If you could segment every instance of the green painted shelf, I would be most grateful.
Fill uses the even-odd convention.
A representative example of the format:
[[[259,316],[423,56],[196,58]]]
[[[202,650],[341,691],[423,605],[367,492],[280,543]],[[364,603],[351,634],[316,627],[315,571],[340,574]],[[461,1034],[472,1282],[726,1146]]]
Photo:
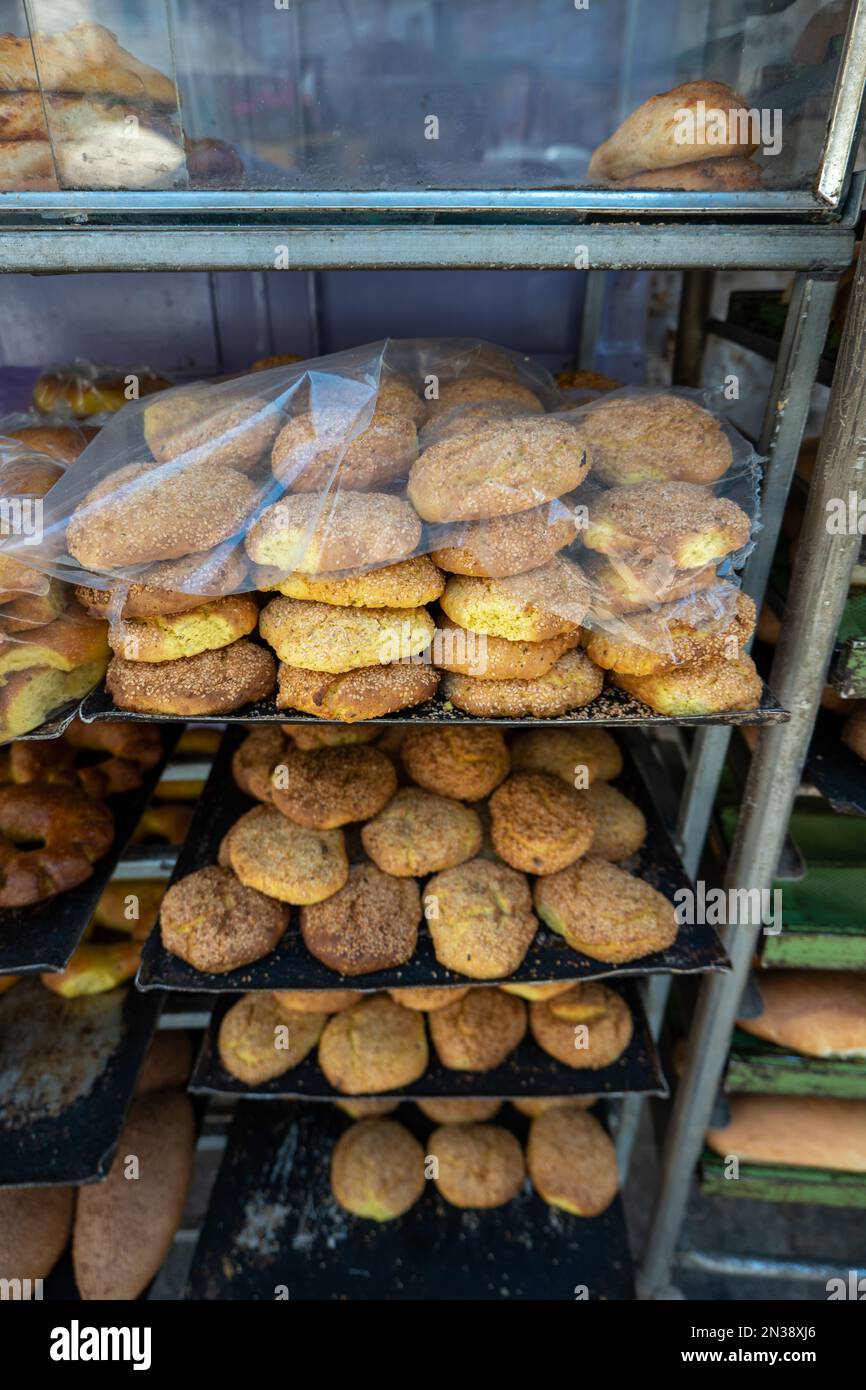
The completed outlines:
[[[768,935],[763,938],[762,961],[763,966],[835,970],[866,970],[866,930],[860,926],[797,925],[785,925],[780,935]]]
[[[701,1163],[701,1189],[704,1194],[743,1199],[866,1209],[866,1174],[812,1168],[740,1162],[738,1179],[725,1177],[725,1159],[705,1147]]]
[[[734,1033],[724,1089],[729,1093],[774,1094],[866,1098],[866,1059],[807,1058],[751,1036],[738,1029]]]

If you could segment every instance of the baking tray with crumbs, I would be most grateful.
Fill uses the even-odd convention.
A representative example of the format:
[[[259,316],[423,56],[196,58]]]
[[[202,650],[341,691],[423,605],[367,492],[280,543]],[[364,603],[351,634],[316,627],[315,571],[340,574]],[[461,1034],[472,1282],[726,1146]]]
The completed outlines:
[[[395,1092],[368,1093],[390,1098],[465,1097],[501,1098],[569,1094],[619,1096],[633,1092],[666,1097],[668,1090],[635,982],[626,980],[613,987],[623,996],[632,1014],[634,1029],[629,1047],[615,1063],[597,1070],[567,1067],[540,1048],[529,1032],[502,1065],[484,1072],[453,1070],[441,1065],[430,1040],[428,1068],[419,1080]],[[217,1000],[188,1086],[192,1093],[257,1097],[263,1099],[287,1098],[324,1101],[342,1098],[342,1094],[330,1085],[319,1067],[315,1048],[301,1063],[278,1078],[252,1086],[230,1075],[223,1067],[218,1054],[218,1032],[223,1018],[234,1001],[226,996]]]
[[[630,1300],[634,1297],[633,1274],[620,1198],[595,1219],[580,1218],[545,1204],[526,1179],[519,1195],[501,1208],[464,1211],[446,1203],[430,1181],[418,1202],[400,1218],[379,1224],[346,1214],[331,1195],[329,1173],[333,1144],[352,1121],[333,1106],[262,1107],[243,1102],[237,1109],[191,1265],[186,1300],[469,1300]],[[393,1117],[410,1129],[424,1146],[435,1125],[413,1106],[402,1106]],[[525,1144],[529,1121],[507,1106],[494,1119]]]
[[[545,718],[484,718],[468,714],[437,698],[396,713],[357,722],[381,724],[446,724],[451,723],[486,724],[520,727],[570,725],[625,726],[629,725],[674,726],[773,724],[788,722],[790,715],[765,685],[758,708],[708,715],[662,716],[616,687],[607,686],[593,702],[565,715]],[[196,723],[328,722],[311,715],[289,709],[278,709],[271,699],[250,704],[232,714],[195,715]],[[115,720],[146,722],[188,722],[188,715],[148,714],[118,710],[103,685],[82,700],[80,715],[84,721]]]
[[[62,971],[70,959],[91,919],[95,907],[159,782],[166,762],[182,732],[182,725],[161,731],[163,755],[158,764],[148,771],[141,786],[135,790],[106,798],[114,817],[115,833],[113,845],[105,857],[95,863],[91,877],[77,887],[31,906],[0,909],[0,975],[22,975]]]
[[[844,721],[831,714],[820,712],[804,767],[804,775],[839,814],[866,816],[866,762],[840,741]]]
[[[140,1068],[158,1022],[162,997],[142,995],[131,986],[67,1001],[34,981],[23,981],[0,998],[0,1187],[92,1183],[107,1176]]]
[[[227,993],[256,990],[327,989],[346,986],[365,992],[404,987],[456,987],[494,985],[504,980],[475,981],[439,965],[426,923],[421,924],[415,954],[404,966],[347,978],[326,967],[306,950],[300,931],[298,909],[292,908],[288,930],[275,950],[258,962],[223,974],[202,973],[163,948],[158,922],[145,945],[137,982],[140,988]],[[521,966],[506,979],[510,982],[541,982],[560,979],[586,980],[660,973],[682,974],[728,969],[728,959],[712,926],[683,924],[671,948],[630,962],[613,965],[599,962],[571,949],[560,936],[542,925]],[[221,838],[237,819],[256,803],[235,785],[230,762],[246,731],[232,728],[225,735],[176,864],[172,882],[215,862]],[[624,746],[625,770],[613,783],[640,806],[648,822],[647,843],[627,866],[672,900],[677,890],[688,886],[688,879],[642,775]],[[365,859],[356,826],[348,829],[347,845],[351,859]]]

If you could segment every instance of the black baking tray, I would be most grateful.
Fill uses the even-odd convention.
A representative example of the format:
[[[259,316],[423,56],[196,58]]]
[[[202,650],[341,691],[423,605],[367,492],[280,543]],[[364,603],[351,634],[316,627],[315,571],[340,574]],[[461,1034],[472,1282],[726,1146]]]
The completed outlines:
[[[485,1072],[465,1072],[446,1068],[438,1061],[431,1040],[429,1066],[422,1078],[399,1091],[374,1094],[391,1097],[497,1097],[575,1094],[615,1096],[635,1092],[666,1097],[668,1090],[635,982],[625,980],[614,987],[624,997],[633,1015],[634,1034],[626,1052],[611,1066],[594,1071],[567,1067],[541,1049],[529,1033],[501,1066]],[[345,1098],[329,1084],[318,1065],[315,1048],[298,1067],[275,1079],[252,1087],[225,1072],[219,1059],[217,1043],[219,1025],[234,1001],[224,996],[217,1000],[195,1064],[189,1088],[192,1093],[257,1097],[262,1099],[287,1098],[324,1101]]]
[[[724,724],[775,724],[787,722],[790,717],[766,685],[758,708],[710,715],[675,716],[660,715],[614,686],[608,686],[595,701],[569,714],[548,718],[482,718],[465,713],[436,698],[400,712],[357,722],[378,724],[459,723],[502,725],[519,727],[592,724],[601,726],[650,725],[694,726]],[[316,717],[289,709],[278,709],[272,700],[262,700],[229,714],[194,715],[196,723],[323,722]],[[121,720],[143,722],[188,722],[189,715],[146,714],[117,710],[103,684],[83,699],[80,709],[81,718],[86,722],[101,720]]]
[[[104,1006],[114,1005],[119,1012],[120,1039],[117,1045],[107,1053],[106,1063],[89,1091],[71,1102],[56,1114],[16,1108],[14,1091],[11,1106],[0,1101],[0,1187],[91,1183],[104,1179],[112,1160],[144,1057],[151,1042],[163,1003],[162,997],[143,995],[128,985],[99,998]],[[27,1040],[32,1054],[39,1054],[39,1037]],[[12,999],[14,990],[0,998],[0,1021],[5,1002]],[[66,1008],[72,1012],[78,1005],[91,1002],[66,1000]],[[17,986],[15,990],[43,988],[34,982]],[[0,1048],[0,1075],[4,1065],[3,1052]]]
[[[262,1107],[243,1103],[237,1109],[193,1259],[185,1295],[186,1300],[274,1300],[280,1285],[291,1300],[567,1300],[632,1300],[635,1292],[622,1206],[619,1198],[600,1216],[587,1220],[546,1205],[527,1182],[518,1197],[499,1209],[462,1211],[443,1201],[430,1181],[419,1202],[400,1218],[381,1224],[347,1215],[331,1196],[329,1174],[332,1146],[351,1121],[333,1106]],[[413,1106],[402,1106],[395,1117],[424,1143],[435,1126]],[[525,1144],[529,1121],[506,1106],[494,1122],[511,1130]]]
[[[79,886],[43,902],[26,907],[0,909],[0,975],[59,972],[66,966],[91,918],[96,904],[156,787],[166,762],[182,731],[182,725],[161,731],[164,753],[158,765],[148,771],[141,786],[133,791],[107,798],[115,820],[114,843],[106,856],[95,864],[92,876]]]
[[[821,713],[818,718],[804,768],[804,775],[839,814],[866,816],[866,762],[841,742],[842,720],[833,714]]]
[[[80,700],[77,698],[67,703],[47,720],[26,733],[17,735],[13,741],[38,740],[56,739],[63,734],[77,714],[80,706]]]
[[[481,985],[494,985],[503,981],[471,981],[437,963],[430,934],[422,922],[414,956],[403,966],[349,978],[337,974],[308,953],[300,933],[297,909],[292,909],[288,931],[274,951],[255,963],[221,975],[199,972],[162,947],[158,922],[145,944],[137,982],[140,988],[231,993],[254,990],[325,989],[347,986],[367,993],[386,988]],[[728,968],[727,956],[715,931],[711,926],[683,924],[671,949],[616,966],[593,960],[569,948],[563,938],[542,925],[521,966],[505,980],[509,982],[539,982],[558,979],[582,980],[659,973],[691,973]],[[233,728],[226,732],[176,865],[172,882],[216,861],[218,846],[224,834],[243,813],[256,804],[235,785],[230,762],[246,731]],[[647,843],[633,861],[634,871],[673,900],[674,893],[689,882],[644,780],[624,750],[625,770],[615,783],[641,807],[649,823]],[[364,857],[359,841],[350,834],[348,838],[350,857]]]

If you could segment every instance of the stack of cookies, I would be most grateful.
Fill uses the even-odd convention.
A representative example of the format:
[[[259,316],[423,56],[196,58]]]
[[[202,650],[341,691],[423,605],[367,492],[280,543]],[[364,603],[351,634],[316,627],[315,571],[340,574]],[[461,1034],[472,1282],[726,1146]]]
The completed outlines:
[[[733,456],[730,440],[716,417],[691,400],[667,393],[642,393],[604,397],[581,412],[581,428],[593,458],[593,482],[604,486],[593,494],[581,540],[592,555],[585,563],[592,596],[583,647],[595,664],[611,673],[613,682],[661,714],[698,715],[752,707],[761,701],[762,684],[745,649],[755,626],[755,604],[731,582],[718,576],[719,566],[749,542],[751,518],[736,502],[713,489],[731,469]]]

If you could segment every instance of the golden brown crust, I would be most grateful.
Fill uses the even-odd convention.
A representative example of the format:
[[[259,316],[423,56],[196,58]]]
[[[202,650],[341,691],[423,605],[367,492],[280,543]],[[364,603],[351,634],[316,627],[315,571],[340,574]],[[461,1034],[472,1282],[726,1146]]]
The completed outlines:
[[[622,756],[614,737],[607,730],[592,728],[534,729],[516,734],[511,746],[511,760],[514,771],[531,771],[548,772],[560,777],[571,786],[578,786],[585,781],[590,785],[597,781],[607,781],[618,776],[623,770]]]
[[[392,999],[405,1007],[424,1013],[433,1012],[456,1002],[470,992],[468,986],[464,988],[458,987],[401,988],[389,989],[387,992]]]
[[[361,992],[353,990],[298,990],[274,992],[273,997],[279,1008],[292,1013],[304,1013],[308,1012],[327,1014],[338,1013],[358,1002],[364,997]]]
[[[420,1014],[402,1007],[387,996],[379,994],[365,1000],[328,1020],[319,1044],[318,1060],[325,1077],[337,1091],[349,1095],[396,1090],[411,1084],[422,1076],[427,1067],[428,1050],[424,1021]]]
[[[572,1069],[602,1069],[616,1061],[629,1046],[633,1033],[632,1016],[622,996],[600,983],[590,982],[573,986],[571,990],[551,1001],[529,1004],[529,1024],[534,1039],[543,1050]]]
[[[93,865],[107,853],[114,839],[114,823],[112,813],[104,803],[90,798],[70,787],[31,783],[0,787],[0,908],[22,907],[45,900],[86,881],[93,874]],[[37,848],[27,848],[28,842],[38,844]]]
[[[280,726],[297,748],[306,751],[327,747],[337,747],[376,742],[381,738],[380,731],[376,726],[324,725],[311,722],[285,723]]]
[[[287,597],[349,607],[413,609],[434,601],[442,594],[446,578],[427,555],[416,555],[395,564],[366,570],[340,572],[312,576],[299,574],[282,576],[277,571],[259,570],[256,576],[258,586],[262,591],[276,590]]]
[[[467,801],[477,801],[488,795],[507,775],[509,768],[509,753],[502,734],[497,729],[446,727],[408,728],[400,747],[400,754],[404,768],[412,780],[430,792]]]
[[[447,672],[441,682],[441,697],[459,709],[482,717],[519,718],[526,716],[537,718],[554,717],[591,703],[601,692],[604,682],[603,674],[580,649],[565,652],[545,676],[532,680],[479,680]]]
[[[760,972],[757,981],[763,1009],[758,1017],[738,1019],[738,1027],[751,1034],[785,1048],[811,1057],[866,1057],[866,976],[858,972],[786,970]]]
[[[417,455],[417,429],[410,415],[394,413],[377,407],[368,427],[358,432],[359,418],[350,409],[326,407],[316,411],[292,416],[278,435],[272,452],[271,465],[275,477],[293,493],[317,493],[334,488],[363,492],[380,490],[395,479],[405,475]]]
[[[7,739],[17,738],[42,724],[49,715],[72,699],[79,699],[93,688],[102,678],[105,668],[105,660],[97,660],[75,668],[70,673],[47,666],[35,666],[8,676],[0,689],[0,734]]]
[[[473,631],[513,641],[537,642],[576,630],[584,619],[590,604],[590,589],[580,568],[567,558],[558,557],[547,565],[521,574],[498,579],[482,579],[459,575],[449,577],[440,600],[441,609],[457,624]]]
[[[396,878],[384,873],[373,864],[362,863],[350,866],[348,882],[327,900],[301,909],[300,926],[304,942],[311,954],[329,968],[344,976],[355,976],[397,967],[407,962],[414,953],[422,914],[420,892],[414,880]]]
[[[537,1097],[511,1098],[510,1103],[518,1112],[529,1117],[533,1118],[544,1113],[548,1110],[571,1107],[581,1110],[590,1108],[597,1101],[598,1097],[591,1095],[586,1095],[582,1095],[551,1097],[553,1096]]]
[[[178,100],[175,84],[164,74],[144,63],[119,45],[115,34],[101,25],[82,22],[56,34],[34,33],[31,40],[7,34],[0,39],[0,87],[7,91],[29,91],[97,93],[133,100],[140,104],[175,108]]]
[[[207,463],[208,468],[228,468],[244,473],[252,471],[264,457],[279,428],[282,417],[276,404],[260,398],[245,396],[227,401],[225,386],[198,385],[194,388],[180,388],[162,394],[145,408],[143,419],[144,435],[155,459],[160,463],[182,458],[186,468]]]
[[[24,633],[51,623],[64,613],[69,603],[70,593],[68,587],[53,579],[49,579],[49,590],[45,595],[31,594],[23,594],[10,602],[4,603],[0,612],[0,634],[5,636],[11,633]]]
[[[260,514],[249,530],[245,541],[248,555],[258,564],[275,568],[285,573],[318,574],[388,565],[407,559],[416,549],[421,538],[421,523],[411,506],[400,498],[378,492],[340,492],[324,498],[317,494],[287,495]]]
[[[498,1100],[492,1100],[469,1098],[432,1098],[418,1100],[416,1104],[423,1114],[439,1125],[483,1123],[493,1118],[501,1108],[502,1102]]]
[[[99,431],[97,427],[72,425],[60,426],[34,425],[6,431],[1,438],[15,440],[28,451],[55,460],[59,463],[66,465],[75,461]],[[8,464],[3,465],[3,486],[9,493],[25,490],[17,487],[10,487],[7,471]],[[63,474],[63,469],[54,469],[47,476],[53,476],[50,486]],[[41,99],[34,94],[36,101]]]
[[[647,883],[605,860],[592,856],[538,882],[533,890],[536,911],[549,928],[563,936],[570,947],[594,959],[610,963],[626,962],[665,950],[673,944],[677,934],[676,914],[671,902]]]
[[[622,180],[614,180],[612,186],[634,189],[678,191],[716,192],[751,191],[764,187],[762,168],[752,158],[740,155],[733,155],[726,158],[705,159],[667,169],[650,170],[632,174]]]
[[[666,556],[672,565],[684,569],[700,569],[745,545],[750,536],[751,524],[748,515],[730,499],[716,496],[706,487],[692,482],[641,482],[633,486],[611,488],[594,503],[582,538],[587,548],[606,554],[627,556],[646,561],[660,555]]]
[[[512,994],[529,1002],[546,1001],[566,992],[572,987],[574,981],[561,981],[556,981],[540,983],[512,983],[502,984],[498,987],[506,993]]]
[[[42,374],[33,387],[33,403],[37,410],[49,415],[59,410],[83,418],[120,409],[129,399],[126,393],[128,375],[135,376],[140,397],[164,390],[171,385],[169,381],[147,368],[138,368],[130,374],[120,370],[89,367],[82,369],[74,367],[67,369],[55,369]],[[84,129],[66,136],[62,128],[72,126],[77,119],[87,119],[87,113],[76,109],[76,99],[72,99],[72,107],[63,105],[64,98],[53,98],[48,108],[55,150],[68,139],[94,136],[94,129]],[[111,108],[113,117],[121,126],[124,118],[117,108]]]
[[[750,1162],[822,1168],[852,1172],[866,1172],[866,1104],[859,1099],[794,1095],[734,1095],[729,1100],[731,1119],[726,1128],[707,1130],[706,1142],[713,1151],[725,1157],[733,1155]]]
[[[188,1033],[174,1029],[160,1031],[155,1034],[146,1055],[136,1083],[135,1094],[140,1095],[168,1089],[186,1089],[193,1066],[193,1051],[191,1038]]]
[[[527,1025],[527,1010],[523,1001],[491,988],[473,988],[462,999],[430,1015],[429,1022],[431,1040],[442,1065],[453,1070],[482,1072],[497,1068],[513,1051],[525,1036]]]
[[[150,727],[111,721],[88,724],[76,717],[69,725],[62,736],[66,745],[83,754],[105,754],[100,760],[88,763],[85,758],[77,759],[76,779],[89,795],[99,797],[131,791],[142,785],[145,773],[157,765],[163,756],[163,744],[158,730]]]
[[[261,635],[274,649],[284,664],[310,671],[343,674],[367,667],[406,662],[426,651],[435,632],[435,624],[426,609],[401,609],[395,608],[361,609],[279,597],[270,601],[260,614],[259,627]]]
[[[115,655],[109,666],[105,684],[118,708],[148,713],[185,715],[220,714],[233,712],[251,702],[266,698],[273,692],[276,676],[274,657],[268,650],[249,640],[242,639],[226,647],[166,663],[129,662]]]
[[[529,888],[524,876],[503,864],[477,858],[436,875],[427,883],[424,895],[426,914],[437,960],[445,967],[473,979],[498,979],[509,975],[520,966],[536,933],[538,924],[532,912]]]
[[[145,581],[103,589],[76,587],[76,596],[92,615],[113,619],[155,618],[165,614],[184,613],[214,601],[242,588],[246,573],[246,560],[243,550],[237,545],[228,545],[200,554],[187,555],[177,560],[162,561],[148,567]],[[201,588],[206,588],[208,592],[197,592]]]
[[[330,1171],[331,1191],[339,1205],[355,1216],[380,1222],[395,1219],[410,1209],[423,1195],[425,1184],[425,1155],[422,1147],[403,1125],[389,1119],[372,1118],[360,1120],[339,1137],[332,1153]]]
[[[697,569],[679,571],[667,556],[659,554],[643,560],[589,553],[584,560],[584,568],[592,590],[591,613],[633,613],[659,603],[670,603],[687,598],[715,586],[718,580],[715,561]]]
[[[494,516],[482,520],[432,528],[430,538],[432,560],[445,571],[477,577],[501,577],[524,572],[547,564],[562,549],[577,537],[577,527],[571,514],[564,504],[556,500],[545,506],[501,516]]]
[[[642,677],[632,677],[614,673],[614,683],[658,713],[669,715],[701,715],[737,710],[749,710],[760,706],[763,684],[751,658],[744,653],[734,658],[719,657]]]
[[[450,1204],[463,1209],[487,1209],[504,1205],[518,1195],[523,1185],[525,1174],[523,1152],[515,1136],[509,1131],[498,1126],[486,1124],[452,1124],[443,1126],[434,1131],[428,1142],[429,1153],[437,1159],[436,1185],[439,1192]]]
[[[76,1189],[69,1187],[48,1187],[0,1189],[0,1279],[47,1279],[67,1245],[72,1231]]]
[[[0,677],[7,679],[11,673],[45,665],[69,672],[78,667],[107,660],[107,625],[88,616],[78,604],[73,600],[55,620],[37,629],[19,632],[11,638],[0,640]]]
[[[472,632],[444,616],[439,616],[431,650],[435,667],[482,680],[536,679],[546,674],[563,654],[579,645],[578,629],[539,641],[516,641]]]
[[[294,709],[326,719],[348,722],[371,719],[422,703],[433,697],[439,684],[439,673],[427,665],[402,663],[364,668],[336,675],[306,670],[280,663],[277,707]]]
[[[591,450],[594,480],[610,486],[630,485],[641,482],[678,480],[701,484],[714,483],[728,471],[733,459],[731,445],[717,417],[687,398],[669,393],[640,393],[608,396],[585,408],[581,417],[581,431]]]
[[[589,1217],[600,1215],[615,1199],[619,1185],[615,1148],[597,1118],[573,1108],[552,1108],[533,1120],[528,1138],[526,1155],[529,1177],[538,1194],[549,1204],[578,1216]]]
[[[109,625],[109,644],[115,652],[126,660],[152,663],[167,662],[196,656],[202,652],[223,648],[255,631],[258,620],[258,607],[254,598],[244,593],[216,599],[185,613],[166,614],[152,618],[120,619]]]
[[[350,1100],[341,1099],[333,1102],[337,1109],[355,1119],[376,1118],[393,1113],[398,1107],[400,1102],[396,1100],[378,1100],[374,1099]]]
[[[303,905],[320,902],[337,892],[347,882],[349,873],[343,832],[339,830],[314,831],[294,824],[271,806],[260,805],[249,811],[236,822],[226,838],[227,854],[232,869],[242,883],[282,902]]]
[[[160,910],[161,941],[166,949],[202,972],[222,974],[263,958],[273,950],[284,934],[288,925],[288,911],[284,906],[241,882],[225,868],[208,867],[188,875],[171,886],[165,893]]]
[[[515,380],[481,373],[464,375],[440,385],[438,397],[428,402],[428,419],[435,419],[452,411],[477,404],[505,406],[519,410],[524,413],[541,414],[544,408],[535,393]]]
[[[397,777],[391,760],[376,749],[362,744],[305,751],[297,749],[287,750],[273,773],[270,800],[277,810],[299,825],[321,830],[332,829],[356,821],[364,821],[380,813],[397,790]]]
[[[641,809],[620,791],[604,782],[597,781],[586,790],[585,795],[588,804],[595,817],[595,826],[590,852],[595,857],[613,861],[627,859],[638,852],[645,842],[647,831],[646,821]]]
[[[84,1300],[136,1300],[158,1271],[169,1252],[182,1215],[192,1177],[195,1121],[189,1097],[177,1090],[162,1090],[134,1099],[106,1181],[78,1188],[73,1241],[73,1264],[77,1289]],[[129,1156],[137,1158],[137,1179],[129,1180]]]
[[[404,787],[396,792],[385,807],[362,827],[361,838],[365,851],[383,872],[400,877],[423,877],[456,866],[475,856],[480,851],[483,837],[480,818],[476,812],[455,799],[442,797],[415,787]]]
[[[227,1072],[252,1087],[282,1075],[299,1064],[317,1044],[327,1021],[326,1013],[308,1012],[290,1012],[279,1006],[271,993],[257,992],[243,996],[227,1011],[220,1025],[218,1037],[218,1050],[221,1063]]]
[[[578,486],[589,472],[590,462],[584,441],[575,426],[561,417],[553,415],[519,419],[506,419],[476,429],[470,434],[452,436],[425,449],[410,470],[407,493],[418,514],[430,522],[468,521],[526,511],[562,496]]]
[[[654,611],[630,615],[625,637],[600,630],[586,630],[582,635],[582,645],[597,666],[631,676],[644,676],[716,658],[731,657],[746,647],[754,632],[756,616],[754,600],[733,585],[725,583],[687,600],[665,605]]]
[[[270,802],[272,791],[271,776],[275,767],[284,760],[289,746],[283,730],[279,726],[264,724],[250,729],[243,742],[235,751],[232,758],[232,771],[235,782],[246,794],[264,803]]]
[[[66,528],[67,548],[84,569],[100,571],[177,558],[207,551],[239,532],[257,502],[257,489],[251,481],[229,468],[208,465],[184,468],[166,465],[161,467],[135,464],[122,467],[91,489],[72,514]]]
[[[499,857],[513,867],[527,873],[548,875],[564,868],[585,854],[591,845],[595,829],[595,818],[585,794],[567,786],[562,779],[548,773],[527,771],[513,774],[490,796],[491,841]]]
[[[693,163],[697,157],[716,159],[752,153],[758,146],[753,141],[740,139],[739,122],[729,114],[748,111],[748,104],[743,97],[724,84],[703,78],[676,86],[668,91],[653,96],[636,108],[620,125],[611,137],[596,149],[589,164],[589,177],[594,180],[625,179],[638,172]],[[693,132],[688,130],[680,113],[697,112],[698,103],[703,103],[707,118],[705,128],[695,119]],[[713,116],[716,112],[725,114],[725,138],[718,139]],[[693,135],[683,140],[681,132]]]

